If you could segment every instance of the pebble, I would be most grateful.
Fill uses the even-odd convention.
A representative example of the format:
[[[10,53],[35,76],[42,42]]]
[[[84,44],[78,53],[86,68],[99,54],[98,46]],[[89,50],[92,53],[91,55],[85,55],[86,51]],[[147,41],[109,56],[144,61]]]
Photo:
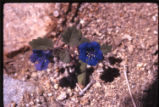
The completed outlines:
[[[129,52],[132,53],[134,49],[133,45],[129,45],[128,48]]]
[[[43,92],[42,88],[37,88],[36,90],[37,94],[41,96],[41,94],[42,96],[44,92]]]
[[[56,9],[53,13],[54,17],[59,17],[59,13]]]
[[[154,32],[155,35],[158,35],[158,31],[156,29]]]
[[[48,93],[48,97],[51,97],[53,94],[52,93]]]
[[[12,101],[10,104],[10,107],[16,107],[16,103]]]
[[[146,31],[149,32],[150,30],[150,28],[146,28]]]
[[[69,89],[68,87],[67,92],[69,95],[70,96],[74,95],[73,94],[70,88]]]
[[[87,68],[90,68],[91,66],[87,64]]]
[[[40,103],[40,100],[38,99],[35,100],[37,101],[35,102]]]
[[[47,72],[50,73],[51,71],[51,69],[47,69]]]
[[[67,96],[66,92],[62,92],[57,98],[57,100],[61,101],[66,99],[67,97]]]
[[[157,20],[157,16],[155,15],[152,17],[153,21],[156,21]]]
[[[98,65],[101,67],[103,67],[103,63],[100,62]]]
[[[96,71],[99,73],[102,73],[104,70],[102,68],[98,68]]]
[[[31,105],[27,104],[24,106],[28,107]]]
[[[55,9],[61,10],[60,9],[61,7],[61,3],[56,3],[55,5]]]
[[[98,82],[97,83],[96,81],[95,86],[99,88],[101,87],[101,84]]]
[[[59,85],[58,84],[54,84],[54,89],[56,89],[56,91],[59,87]]]
[[[72,97],[71,100],[72,101],[76,103],[78,103],[80,101],[76,98]]]
[[[125,34],[122,38],[123,39],[128,39],[130,42],[132,39],[132,38],[129,34]]]
[[[85,21],[81,19],[80,21],[80,25],[81,23],[82,25],[86,22]]]
[[[32,101],[28,104],[33,105],[34,105],[34,102]]]

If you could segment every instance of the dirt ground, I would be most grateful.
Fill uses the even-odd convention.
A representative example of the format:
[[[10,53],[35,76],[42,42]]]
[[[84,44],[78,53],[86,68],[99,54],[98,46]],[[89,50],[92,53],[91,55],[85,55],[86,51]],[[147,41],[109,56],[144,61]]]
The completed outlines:
[[[22,13],[18,13],[16,17],[20,19],[15,21],[14,14],[9,14],[10,10],[15,10],[23,7],[28,9],[30,5],[14,4],[5,5],[4,12],[5,17],[4,18],[5,23],[4,28],[4,71],[4,84],[3,89],[4,95],[4,106],[7,107],[11,106],[16,107],[55,107],[53,106],[62,107],[133,107],[131,99],[124,74],[124,64],[128,67],[127,71],[128,79],[133,97],[137,106],[138,107],[157,107],[158,73],[158,6],[154,3],[75,3],[71,4],[67,3],[54,3],[46,5],[49,6],[46,10],[46,14],[42,13],[42,17],[46,15],[46,20],[35,17],[39,21],[32,23],[34,25],[27,24],[32,22],[32,18],[29,16],[25,17]],[[66,64],[55,59],[53,64],[51,63],[46,71],[36,71],[34,64],[30,62],[29,58],[32,53],[32,51],[28,43],[29,40],[40,36],[46,36],[50,38],[55,42],[59,39],[60,41],[55,45],[61,46],[63,43],[60,38],[62,31],[74,24],[82,31],[83,36],[92,41],[96,41],[102,44],[106,42],[112,45],[113,49],[109,54],[104,56],[105,60],[94,67],[90,71],[95,82],[86,92],[83,96],[79,97],[78,94],[80,90],[72,80],[75,77],[66,78],[67,74],[67,68],[71,69],[71,64]],[[32,14],[36,13],[36,15],[41,12],[38,9],[33,11],[29,10]],[[39,7],[34,4],[33,9],[36,8],[43,10],[41,3]],[[42,33],[38,33],[40,29],[48,29],[46,30],[41,30]],[[17,25],[22,23],[26,23],[23,25]],[[33,26],[33,28],[28,28],[29,26]],[[24,30],[19,31],[21,27]],[[32,35],[35,33],[34,38]],[[10,97],[10,100],[6,99]],[[14,24],[16,24],[16,28]]]

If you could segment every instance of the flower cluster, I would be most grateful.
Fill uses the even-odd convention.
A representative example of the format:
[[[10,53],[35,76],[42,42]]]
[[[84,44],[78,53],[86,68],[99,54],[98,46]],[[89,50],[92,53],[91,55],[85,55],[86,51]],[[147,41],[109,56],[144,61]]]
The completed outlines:
[[[36,69],[39,70],[43,70],[47,69],[48,65],[50,61],[49,58],[51,57],[52,53],[52,51],[48,50],[35,50],[34,48],[33,53],[30,58],[31,62],[36,63],[37,62],[39,63],[35,64]]]
[[[101,60],[103,59],[103,54],[101,50],[100,49],[100,45],[96,42],[89,42],[91,43],[87,42],[85,42],[83,43],[78,46],[79,54],[79,59],[88,64],[94,66]]]

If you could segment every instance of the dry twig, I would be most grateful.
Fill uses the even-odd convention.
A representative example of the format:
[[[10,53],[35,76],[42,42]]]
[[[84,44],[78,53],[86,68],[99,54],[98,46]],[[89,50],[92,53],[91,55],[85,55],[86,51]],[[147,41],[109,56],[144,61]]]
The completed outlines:
[[[130,86],[128,81],[127,74],[127,66],[126,65],[122,65],[124,66],[124,71],[123,69],[124,74],[127,84],[130,96],[134,107],[137,107],[131,92]]]

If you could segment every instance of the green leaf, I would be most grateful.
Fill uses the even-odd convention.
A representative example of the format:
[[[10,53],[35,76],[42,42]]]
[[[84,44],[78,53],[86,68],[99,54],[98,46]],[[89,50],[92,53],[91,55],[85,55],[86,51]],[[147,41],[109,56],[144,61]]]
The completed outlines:
[[[86,78],[86,72],[83,72],[77,76],[77,79],[78,83],[84,86],[85,86],[87,81]]]
[[[34,39],[28,43],[31,45],[33,49],[42,50],[47,50],[52,48],[53,46],[53,44],[52,40],[46,37],[41,38],[41,37],[36,38],[38,39]]]
[[[87,68],[87,64],[81,61],[80,62],[81,66],[80,64],[80,70],[81,72],[85,72]]]
[[[66,29],[62,35],[63,40],[62,38],[63,42],[65,42],[67,45],[69,43],[71,36],[73,28],[71,27],[70,27]]]
[[[81,37],[80,44],[85,42],[89,42],[89,39],[83,37],[82,39]]]
[[[59,52],[59,56],[60,60],[66,63],[69,63],[71,59],[70,56],[70,54],[68,50],[60,50]]]
[[[81,41],[82,35],[82,34],[80,30],[76,29],[76,27],[74,26],[72,27],[70,27],[66,29],[62,35],[63,41],[67,44],[71,45],[72,46],[78,46],[79,44],[80,39]]]
[[[111,51],[112,47],[113,46],[109,45],[106,43],[107,44],[103,44],[101,47],[101,51],[102,49],[103,54],[106,54]]]

